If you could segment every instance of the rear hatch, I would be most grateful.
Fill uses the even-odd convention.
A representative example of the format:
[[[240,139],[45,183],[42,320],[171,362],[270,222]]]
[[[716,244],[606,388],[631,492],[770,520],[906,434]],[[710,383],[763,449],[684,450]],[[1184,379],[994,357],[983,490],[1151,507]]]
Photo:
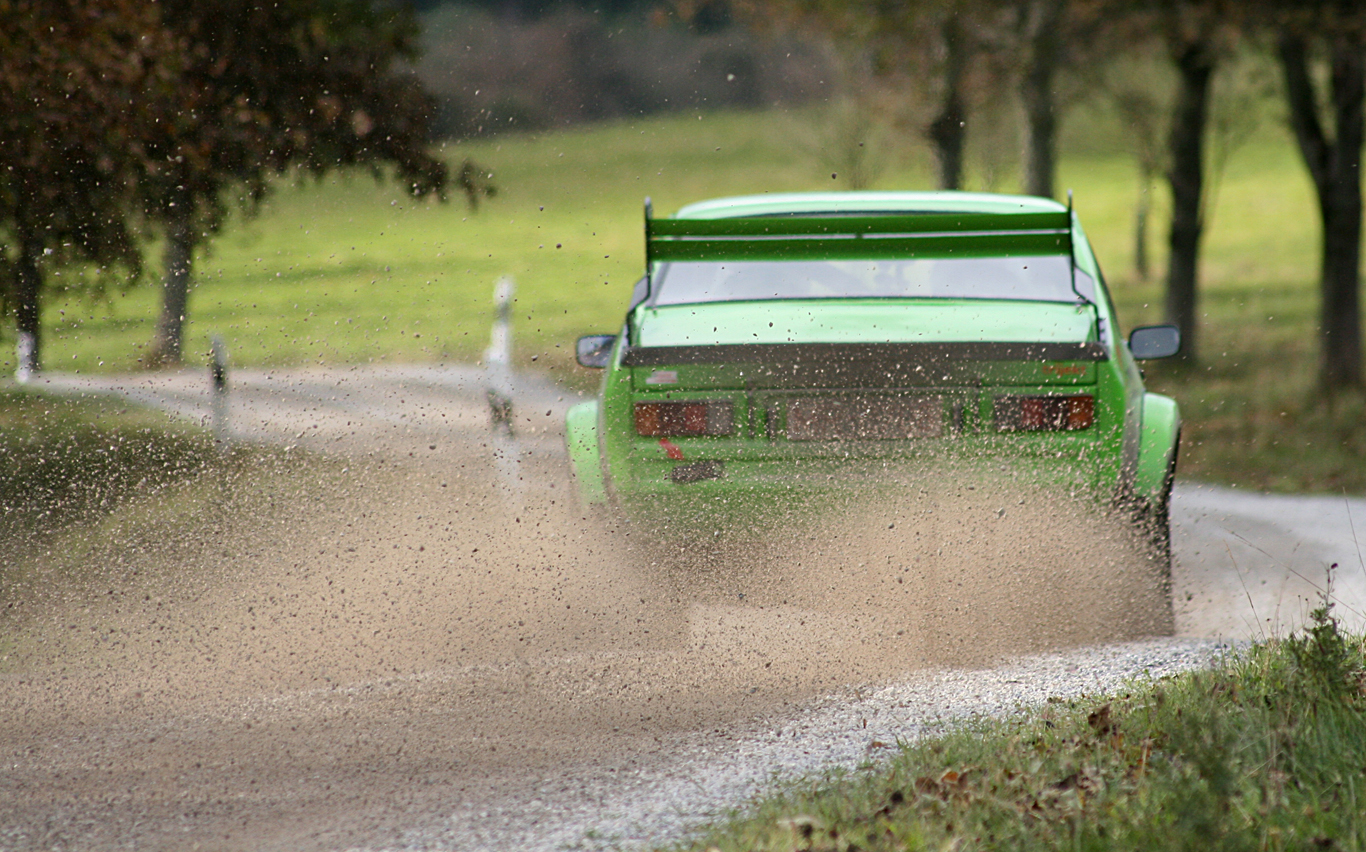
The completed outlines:
[[[850,460],[953,454],[1081,454],[1123,417],[1121,412],[1105,411],[1096,391],[1105,351],[1096,339],[1096,314],[1090,304],[922,300],[894,300],[737,303],[641,308],[632,345],[622,360],[630,368],[635,434],[632,456],[651,470],[645,476],[654,482],[728,478],[738,482],[792,478],[800,462],[838,461],[847,475]]]

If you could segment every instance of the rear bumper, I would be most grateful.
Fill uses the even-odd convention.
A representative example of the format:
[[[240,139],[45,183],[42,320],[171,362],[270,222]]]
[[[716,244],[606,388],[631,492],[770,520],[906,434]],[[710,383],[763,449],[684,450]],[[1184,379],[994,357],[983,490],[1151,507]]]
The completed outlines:
[[[822,506],[866,499],[892,499],[908,490],[981,489],[983,494],[994,494],[1006,488],[1033,491],[1043,490],[1105,503],[1114,499],[1121,476],[1118,453],[1103,453],[1096,444],[1075,442],[1062,446],[1041,443],[1031,451],[1013,447],[1011,452],[991,452],[989,447],[892,452],[853,447],[839,455],[745,458],[743,453],[728,453],[726,457],[709,457],[704,453],[689,453],[682,459],[636,457],[613,474],[611,488],[613,499],[630,514],[686,516],[713,513],[742,521],[757,516],[791,511],[802,506],[819,512]]]

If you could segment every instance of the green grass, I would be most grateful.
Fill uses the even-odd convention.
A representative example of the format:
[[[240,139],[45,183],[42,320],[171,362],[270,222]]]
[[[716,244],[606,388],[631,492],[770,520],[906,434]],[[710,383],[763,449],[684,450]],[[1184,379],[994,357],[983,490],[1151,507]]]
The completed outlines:
[[[1366,660],[1361,639],[1345,637],[1323,609],[1310,631],[1289,640],[1255,647],[1212,668],[1134,687],[1121,695],[1054,702],[1003,721],[979,720],[940,737],[902,746],[894,758],[848,774],[791,782],[775,797],[758,802],[731,821],[714,827],[685,849],[727,851],[939,850],[1359,850],[1366,847],[1366,693]]]
[[[1206,325],[1205,362],[1189,371],[1158,363],[1148,369],[1148,387],[1179,399],[1185,420],[1180,471],[1183,477],[1281,492],[1324,491],[1337,494],[1366,492],[1366,397],[1358,390],[1327,399],[1318,392],[1314,371],[1316,350],[1311,334],[1315,304],[1300,286],[1268,284],[1217,288],[1204,296],[1209,315],[1219,319]]]
[[[257,219],[234,220],[198,262],[186,342],[189,363],[203,364],[211,334],[224,335],[236,365],[477,360],[487,344],[493,282],[506,273],[517,279],[516,348],[519,363],[588,388],[595,377],[572,366],[572,342],[579,333],[615,331],[642,263],[641,200],[649,194],[661,216],[697,199],[737,193],[839,188],[815,150],[824,113],[811,110],[686,114],[449,146],[445,152],[454,162],[469,156],[490,169],[501,192],[472,213],[461,203],[412,202],[392,187],[358,174],[283,183]],[[1182,475],[1276,490],[1366,491],[1366,438],[1361,397],[1350,395],[1330,410],[1313,389],[1318,224],[1311,187],[1284,128],[1270,121],[1228,161],[1211,208],[1203,261],[1204,360],[1198,370],[1184,374],[1153,367],[1152,385],[1179,398],[1187,415]],[[1125,327],[1160,320],[1161,285],[1133,276],[1132,216],[1141,191],[1133,161],[1123,150],[1124,128],[1101,109],[1087,106],[1072,113],[1065,125],[1059,186],[1071,189],[1115,292]],[[146,282],[125,296],[98,303],[59,294],[48,302],[46,363],[51,369],[134,370],[152,335],[157,289]],[[875,188],[928,188],[933,184],[930,153],[909,134],[899,134]],[[1166,193],[1158,183],[1149,238],[1154,271],[1163,269]],[[1016,189],[1010,155],[987,186],[978,151],[970,188]]]

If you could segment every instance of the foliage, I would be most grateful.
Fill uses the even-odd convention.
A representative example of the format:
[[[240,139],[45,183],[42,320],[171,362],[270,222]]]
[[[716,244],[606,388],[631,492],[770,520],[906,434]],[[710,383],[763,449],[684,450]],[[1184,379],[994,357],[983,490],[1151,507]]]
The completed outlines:
[[[634,14],[638,15],[659,8],[666,0],[410,0],[411,4],[424,13],[436,11],[442,8],[476,8],[516,18],[538,18],[567,9],[591,11],[604,14],[611,18]],[[723,6],[726,0],[719,0]],[[715,4],[718,0],[710,0]]]
[[[78,261],[91,261],[107,273],[101,281],[133,278],[140,268],[132,191],[150,163],[144,143],[160,118],[151,103],[176,85],[180,56],[169,36],[160,28],[158,7],[133,0],[6,0],[0,3],[0,184],[0,289],[37,361],[40,286],[45,271]]]
[[[393,163],[396,177],[412,196],[443,195],[450,179],[447,164],[427,153],[428,129],[435,103],[411,74],[398,71],[398,63],[416,58],[417,21],[406,7],[377,5],[366,0],[280,0],[269,5],[230,0],[166,0],[161,5],[166,26],[183,45],[185,60],[174,96],[164,102],[160,132],[145,142],[156,166],[139,188],[150,213],[167,225],[166,297],[150,361],[178,363],[194,247],[221,226],[228,187],[238,188],[248,206],[255,206],[270,191],[272,178],[292,167],[317,176],[339,167],[369,164],[379,178],[378,163]],[[468,162],[457,174],[457,182],[473,203],[488,188]]]
[[[80,0],[53,2],[0,2],[0,161],[7,167],[0,174],[0,216],[10,265],[16,252],[38,252],[50,263],[63,263],[79,257],[136,268],[138,260],[125,210],[131,181],[141,164],[136,152],[141,138],[158,119],[143,109],[142,93],[167,88],[175,57],[165,39],[157,41],[157,17],[141,3]]]
[[[1025,193],[1053,197],[1056,190],[1056,141],[1063,114],[1086,69],[1102,64],[1131,45],[1131,6],[1099,0],[989,0],[985,2],[945,0],[923,3],[889,2],[885,0],[734,0],[740,18],[760,28],[825,32],[839,49],[869,66],[870,72],[850,81],[849,95],[865,96],[869,88],[882,88],[905,102],[898,112],[932,145],[939,165],[939,189],[956,189],[964,186],[966,141],[980,127],[989,133],[995,120],[990,111],[1005,99],[1018,106],[1023,120],[1016,146],[1023,151],[1022,185]]]
[[[885,129],[878,123],[874,105],[867,98],[855,95],[835,100],[826,107],[824,120],[819,122],[807,145],[816,159],[831,172],[831,180],[837,180],[842,189],[863,190],[871,187],[886,167]]]
[[[280,172],[297,167],[316,175],[350,165],[391,163],[411,195],[442,194],[450,180],[447,164],[427,152],[427,125],[433,105],[414,78],[396,66],[415,57],[416,22],[407,8],[353,0],[282,0],[268,5],[235,0],[168,0],[157,5],[120,0],[7,0],[0,5],[0,218],[0,283],[19,324],[22,378],[39,366],[40,297],[48,274],[79,261],[91,262],[108,276],[121,269],[129,281],[141,270],[140,212],[166,223],[169,272],[157,355],[177,361],[193,247],[220,227],[227,187],[238,186],[248,207],[260,202]],[[472,201],[491,189],[481,171],[467,163],[455,180]]]
[[[167,0],[161,3],[165,26],[182,42],[187,58],[174,99],[162,103],[161,133],[146,141],[158,166],[142,189],[154,208],[189,198],[212,229],[221,217],[219,192],[229,183],[241,183],[247,199],[256,202],[269,191],[271,177],[295,165],[317,175],[338,166],[381,161],[395,162],[405,186],[415,195],[441,192],[446,182],[446,165],[426,154],[425,124],[433,105],[411,77],[395,71],[395,63],[415,58],[417,22],[399,6],[381,6],[361,0],[284,0],[266,5],[232,0]]]
[[[1366,129],[1362,114],[1366,106],[1366,62],[1361,55],[1366,42],[1366,15],[1353,4],[1330,2],[1288,3],[1271,1],[1263,25],[1275,34],[1285,82],[1290,121],[1303,158],[1318,195],[1322,233],[1320,264],[1320,385],[1327,394],[1363,386],[1360,277],[1363,206],[1360,172]],[[1326,55],[1328,86],[1316,84],[1314,48]]]
[[[689,848],[726,850],[977,849],[1151,849],[1232,850],[1360,847],[1366,804],[1359,789],[1360,769],[1366,759],[1366,665],[1361,638],[1344,636],[1326,605],[1316,612],[1307,634],[1256,647],[1203,670],[1133,687],[1121,695],[1054,702],[1005,721],[978,721],[940,737],[904,746],[890,762],[872,765],[850,778],[793,782],[774,798],[757,803],[747,816],[711,829]]]
[[[860,88],[880,81],[913,100],[933,104],[929,120],[917,129],[933,145],[939,168],[939,189],[962,188],[966,129],[972,96],[988,89],[997,69],[990,61],[988,25],[997,16],[994,4],[976,4],[954,0],[915,4],[877,0],[849,3],[832,0],[739,0],[736,5],[741,17],[756,26],[798,28],[827,33],[847,51],[854,51],[872,70],[870,77],[857,81]]]
[[[1285,643],[1285,647],[1299,675],[1308,698],[1308,709],[1318,711],[1321,702],[1332,703],[1361,696],[1366,676],[1352,642],[1342,633],[1340,624],[1333,614],[1332,585],[1333,572],[1339,568],[1335,562],[1329,567],[1328,580],[1320,605],[1311,612],[1310,626],[1304,631],[1289,638]]]

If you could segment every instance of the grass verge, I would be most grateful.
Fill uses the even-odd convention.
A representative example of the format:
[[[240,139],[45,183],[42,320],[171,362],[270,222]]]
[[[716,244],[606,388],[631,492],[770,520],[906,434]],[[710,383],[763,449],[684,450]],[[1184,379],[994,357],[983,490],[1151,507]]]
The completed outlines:
[[[173,483],[198,475],[216,461],[217,452],[210,437],[202,431],[176,422],[156,412],[108,400],[65,398],[20,390],[4,390],[0,392],[0,540],[12,551],[37,543],[55,530],[108,513],[134,495],[152,495]]]
[[[153,595],[160,601],[191,599],[233,579],[273,553],[283,553],[294,538],[308,533],[312,507],[343,505],[356,478],[340,463],[298,451],[238,445],[223,453],[204,430],[113,398],[74,399],[20,391],[0,391],[0,674],[23,670],[33,656],[60,654],[63,631],[52,631],[52,625],[79,622],[93,630],[119,622],[115,612],[126,598]],[[62,660],[63,665],[81,666],[88,648]]]
[[[98,563],[52,569],[73,554],[72,543],[63,539],[64,532],[85,525],[94,530],[141,497],[154,497],[197,478],[219,460],[210,437],[149,410],[113,404],[110,400],[61,398],[23,390],[0,390],[0,554],[0,671],[8,670],[15,645],[15,621],[40,597],[103,570]]]
[[[794,783],[733,821],[712,829],[687,849],[849,852],[853,850],[1146,850],[1150,849],[1257,850],[1362,849],[1366,840],[1366,656],[1361,638],[1345,636],[1325,605],[1304,633],[1252,648],[1211,668],[1141,685],[1122,695],[1056,702],[1007,720],[977,721],[943,737],[903,746],[896,757],[848,776]]]
[[[289,505],[308,502],[297,494],[322,478],[329,465],[299,453],[240,446],[223,453],[204,429],[112,398],[66,398],[18,390],[0,391],[0,553],[0,609],[14,608],[54,591],[55,585],[70,593],[91,579],[145,573],[139,565],[115,566],[106,552],[113,543],[135,544],[123,549],[146,556],[187,546],[251,512],[281,513]],[[200,570],[199,564],[187,558],[184,565]]]

